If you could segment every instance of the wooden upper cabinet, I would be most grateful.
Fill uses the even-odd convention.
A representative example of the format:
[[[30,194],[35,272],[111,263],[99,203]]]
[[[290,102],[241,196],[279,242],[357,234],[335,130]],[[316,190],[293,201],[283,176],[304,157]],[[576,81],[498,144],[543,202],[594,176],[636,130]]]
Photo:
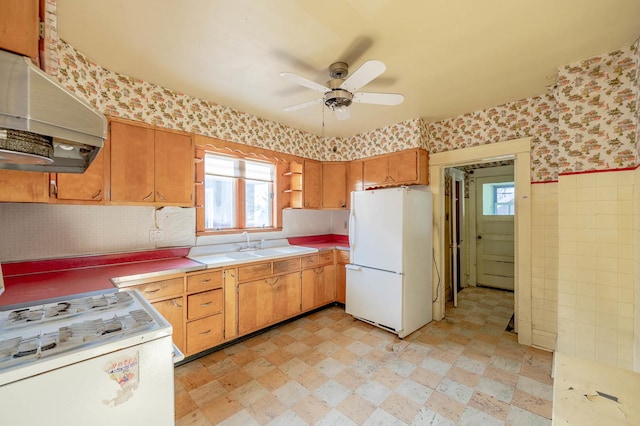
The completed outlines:
[[[7,170],[0,170],[0,201],[7,202],[37,202],[44,203],[49,202],[48,173]]]
[[[189,206],[193,205],[194,177],[194,148],[191,136],[125,123],[112,121],[110,133],[111,153],[111,198],[111,202],[120,202],[142,204],[151,203],[157,205],[178,205]]]
[[[40,0],[2,0],[2,5],[0,15],[0,49],[10,51],[25,56],[32,57],[37,57],[39,48],[39,6]]]
[[[321,208],[321,200],[322,192],[321,194],[322,176],[322,163],[318,161],[308,160],[304,160],[303,173],[303,185],[302,189],[303,193],[303,208]]]
[[[108,142],[101,150],[85,172],[81,174],[67,173],[51,173],[50,202],[69,202],[77,201],[83,204],[104,204],[105,196],[105,169],[106,153],[109,149]]]
[[[154,129],[120,122],[111,122],[110,138],[111,144],[111,201],[136,202],[154,202]]]
[[[416,184],[428,185],[428,153],[422,149],[415,148],[408,150],[379,156],[370,158],[363,161],[364,189],[376,187],[392,186]]]
[[[194,154],[192,140],[190,136],[157,130],[155,130],[155,200],[159,202],[167,202],[185,204],[193,204],[194,178]]]
[[[339,209],[347,207],[347,163],[336,162],[334,163],[322,163],[322,207],[330,209]]]
[[[364,178],[363,174],[364,162],[362,161],[353,161],[348,163],[348,174],[347,197],[347,208],[350,208],[350,204],[351,192],[356,191],[364,191]]]

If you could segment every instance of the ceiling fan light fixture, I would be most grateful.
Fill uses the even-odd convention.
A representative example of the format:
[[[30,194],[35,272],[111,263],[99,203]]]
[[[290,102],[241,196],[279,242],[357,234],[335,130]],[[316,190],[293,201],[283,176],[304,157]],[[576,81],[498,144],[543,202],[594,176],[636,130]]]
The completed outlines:
[[[343,89],[334,89],[326,93],[324,102],[327,107],[331,109],[338,120],[347,120],[351,115],[349,106],[352,104],[353,94],[350,92]]]

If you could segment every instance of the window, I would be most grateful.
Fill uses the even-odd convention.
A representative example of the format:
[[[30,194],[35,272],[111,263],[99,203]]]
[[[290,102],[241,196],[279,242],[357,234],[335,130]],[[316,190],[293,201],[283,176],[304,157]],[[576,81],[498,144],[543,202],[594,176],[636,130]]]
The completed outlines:
[[[514,215],[515,209],[515,189],[514,182],[502,182],[498,183],[491,183],[483,184],[482,194],[483,198],[483,215]]]
[[[273,227],[273,201],[275,166],[271,163],[206,153],[204,160],[205,179],[204,184],[205,190],[205,230],[225,230]]]

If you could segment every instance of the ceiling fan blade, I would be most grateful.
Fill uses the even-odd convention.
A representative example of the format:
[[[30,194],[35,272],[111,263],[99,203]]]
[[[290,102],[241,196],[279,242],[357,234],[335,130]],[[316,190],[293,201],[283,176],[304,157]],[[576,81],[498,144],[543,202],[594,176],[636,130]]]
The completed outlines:
[[[353,73],[340,85],[340,88],[353,93],[383,73],[386,68],[383,62],[376,60],[371,60],[366,62]]]
[[[281,72],[280,76],[292,82],[303,86],[324,94],[330,90],[330,89],[320,84],[299,75],[294,73],[286,72]]]
[[[283,108],[283,111],[287,112],[294,111],[308,107],[317,104],[321,103],[323,100],[323,98],[319,98],[311,101],[306,102],[290,106]]]
[[[390,93],[375,93],[359,92],[354,94],[352,101],[355,102],[372,104],[385,105],[397,105],[403,102],[404,96],[400,94]]]

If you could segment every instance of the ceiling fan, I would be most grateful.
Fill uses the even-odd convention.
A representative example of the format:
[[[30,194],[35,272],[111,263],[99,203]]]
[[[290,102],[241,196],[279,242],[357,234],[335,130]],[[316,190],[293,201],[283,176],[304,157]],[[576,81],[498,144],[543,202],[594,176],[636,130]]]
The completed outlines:
[[[356,71],[349,75],[347,62],[334,62],[329,68],[330,81],[325,86],[294,73],[284,72],[279,75],[292,82],[322,93],[324,97],[287,107],[282,111],[293,111],[322,103],[333,111],[338,120],[345,120],[351,117],[350,105],[354,102],[382,105],[397,105],[403,102],[405,96],[394,93],[382,93],[356,92],[361,88],[383,73],[386,68],[383,62],[376,60],[369,60],[359,67]]]

